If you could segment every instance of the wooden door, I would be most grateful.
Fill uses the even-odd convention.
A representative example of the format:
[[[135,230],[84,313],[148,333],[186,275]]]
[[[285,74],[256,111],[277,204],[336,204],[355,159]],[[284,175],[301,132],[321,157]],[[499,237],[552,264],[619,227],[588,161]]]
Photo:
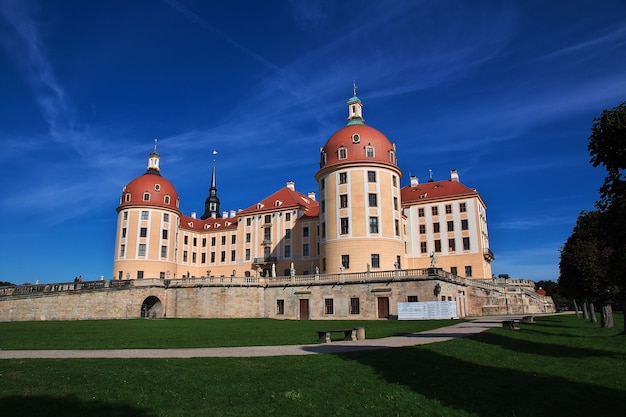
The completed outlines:
[[[387,297],[378,297],[378,318],[389,318],[389,298]]]
[[[309,318],[309,300],[307,299],[301,299],[299,300],[300,320],[308,320]]]

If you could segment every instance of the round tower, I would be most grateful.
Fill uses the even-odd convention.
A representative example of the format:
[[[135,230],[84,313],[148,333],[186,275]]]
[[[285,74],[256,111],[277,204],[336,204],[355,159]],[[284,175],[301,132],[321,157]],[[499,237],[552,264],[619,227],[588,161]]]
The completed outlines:
[[[395,147],[384,134],[364,123],[361,100],[357,97],[355,88],[354,95],[348,102],[348,124],[332,135],[320,151],[320,168],[315,177],[318,183],[320,199],[320,268],[322,273],[357,272],[394,269],[402,267],[404,251],[400,194],[400,180],[402,173],[397,164]]]
[[[123,189],[119,205],[117,209],[118,214],[113,279],[172,278],[176,277],[176,241],[181,213],[179,209],[179,199],[176,189],[168,180],[161,176],[159,165],[160,157],[156,150],[156,139],[154,150],[149,156],[148,165],[145,173],[129,182]]]

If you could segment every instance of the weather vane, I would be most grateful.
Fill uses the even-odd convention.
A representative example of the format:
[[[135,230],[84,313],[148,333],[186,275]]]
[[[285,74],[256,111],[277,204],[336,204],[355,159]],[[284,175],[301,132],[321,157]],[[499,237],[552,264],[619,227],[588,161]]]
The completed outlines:
[[[157,143],[158,139],[156,137],[154,140],[154,151],[156,154],[157,150]]]
[[[355,97],[357,95],[357,91],[358,85],[357,87],[356,82],[357,81],[353,80],[353,93]]]

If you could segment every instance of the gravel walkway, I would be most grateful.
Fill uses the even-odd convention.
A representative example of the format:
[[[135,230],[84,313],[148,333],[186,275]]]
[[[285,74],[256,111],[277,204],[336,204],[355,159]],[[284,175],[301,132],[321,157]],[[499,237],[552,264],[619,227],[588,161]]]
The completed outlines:
[[[411,346],[445,341],[478,333],[493,327],[501,327],[501,320],[519,320],[522,316],[508,316],[504,317],[486,317],[441,328],[403,336],[398,336],[379,339],[369,339],[354,341],[341,341],[323,344],[268,346],[207,348],[161,349],[123,349],[101,350],[0,350],[0,359],[35,359],[39,358],[52,359],[111,358],[185,358],[208,357],[250,357],[303,355],[337,353]]]

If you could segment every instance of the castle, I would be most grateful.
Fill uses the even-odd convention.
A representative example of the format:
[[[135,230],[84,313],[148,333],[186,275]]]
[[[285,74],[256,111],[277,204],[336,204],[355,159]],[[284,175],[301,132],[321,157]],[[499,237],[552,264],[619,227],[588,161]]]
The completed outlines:
[[[448,180],[420,182],[412,176],[409,185],[401,188],[396,146],[382,133],[364,123],[362,102],[355,93],[348,101],[348,123],[329,137],[320,149],[317,192],[299,193],[293,182],[244,210],[220,212],[215,161],[203,215],[181,213],[176,188],[162,175],[156,146],[148,158],[147,171],[124,186],[119,203],[112,281],[51,285],[0,291],[0,304],[11,300],[19,304],[20,294],[43,295],[84,294],[68,304],[59,300],[43,303],[33,319],[157,317],[260,317],[306,319],[371,319],[397,317],[408,303],[443,301],[452,306],[455,316],[522,312],[544,312],[553,308],[551,301],[535,293],[532,281],[494,279],[490,266],[495,257],[489,246],[486,205],[477,191],[462,184],[455,169]],[[0,320],[23,319],[16,303]],[[76,302],[86,303],[80,317],[75,317]]]

